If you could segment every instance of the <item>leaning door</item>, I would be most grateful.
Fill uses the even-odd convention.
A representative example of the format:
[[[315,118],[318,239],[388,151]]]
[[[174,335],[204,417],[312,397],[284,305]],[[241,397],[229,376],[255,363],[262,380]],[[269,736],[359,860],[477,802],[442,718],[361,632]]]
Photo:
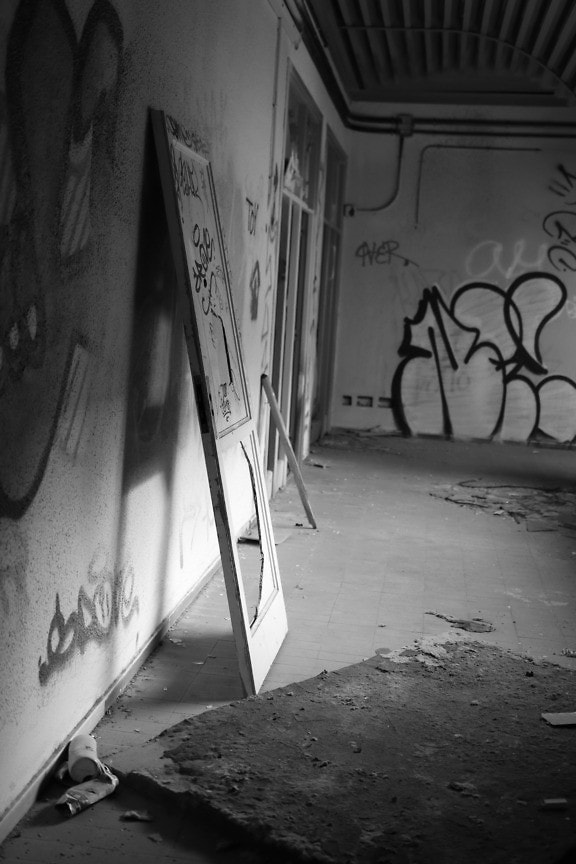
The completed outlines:
[[[180,304],[194,389],[231,619],[236,642],[240,671],[247,694],[257,693],[287,632],[287,621],[255,423],[250,406],[234,312],[210,162],[192,149],[193,138],[177,121],[160,111],[152,111],[152,117],[164,197],[179,286]],[[230,522],[231,504],[236,494],[252,494],[258,530],[258,555],[255,569],[243,575],[237,546]],[[242,466],[234,475],[234,489],[222,468],[224,456],[227,465]],[[237,455],[231,462],[229,453]]]

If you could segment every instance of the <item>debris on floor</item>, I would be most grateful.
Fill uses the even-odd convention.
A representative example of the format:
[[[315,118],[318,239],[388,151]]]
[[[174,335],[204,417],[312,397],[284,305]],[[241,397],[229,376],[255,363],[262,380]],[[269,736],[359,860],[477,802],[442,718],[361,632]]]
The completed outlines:
[[[492,632],[496,628],[490,623],[481,618],[463,619],[457,618],[437,612],[432,611],[428,611],[424,613],[446,621],[451,624],[452,627],[470,632],[481,633]]]
[[[100,762],[101,768],[98,777],[71,787],[56,801],[56,809],[70,817],[86,809],[114,792],[119,784],[119,780],[106,765]]]
[[[558,713],[542,713],[541,716],[547,723],[553,726],[576,726],[576,712],[560,712]]]
[[[567,798],[547,798],[542,803],[542,809],[549,810],[563,810],[567,809],[568,803]]]
[[[576,683],[576,673],[548,663],[531,661],[455,632],[435,646],[431,640],[334,671],[191,718],[165,731],[143,749],[133,750],[132,763],[113,763],[124,784],[156,796],[164,793],[179,806],[207,809],[275,861],[306,862],[373,864],[377,861],[420,864],[439,861],[503,864],[515,861],[531,864],[557,861],[573,842],[573,821],[576,816],[576,737],[559,735],[546,724],[533,721],[551,701],[566,711]],[[563,798],[561,818],[551,833],[550,819]]]
[[[141,811],[135,810],[129,810],[122,813],[120,817],[121,822],[122,821],[151,822],[153,819],[149,811],[145,810]]]
[[[96,778],[103,772],[103,767],[98,758],[96,740],[92,735],[86,734],[81,734],[73,737],[68,746],[67,770],[70,777],[76,783],[83,782]]]
[[[260,540],[259,534],[257,528],[253,528],[238,537],[238,542],[247,544],[260,545]],[[278,546],[290,537],[293,533],[290,529],[281,527],[276,527],[273,529],[274,541],[275,545]]]
[[[478,510],[484,510],[496,516],[506,515],[512,518],[519,524],[523,524],[528,532],[535,532],[560,530],[564,533],[576,532],[576,490],[571,488],[493,484],[487,484],[480,479],[469,479],[455,484],[439,486],[429,493],[433,497]]]

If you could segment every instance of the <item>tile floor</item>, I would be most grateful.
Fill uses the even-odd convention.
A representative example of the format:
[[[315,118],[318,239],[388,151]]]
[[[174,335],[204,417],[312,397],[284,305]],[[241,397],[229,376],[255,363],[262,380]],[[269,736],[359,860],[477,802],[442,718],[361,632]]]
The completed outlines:
[[[525,487],[576,487],[576,456],[570,450],[366,436],[335,436],[313,451],[303,472],[319,531],[309,529],[296,487],[292,483],[271,502],[273,521],[282,539],[277,548],[290,630],[262,688],[268,690],[410,644],[418,639],[455,632],[446,621],[427,613],[434,612],[459,618],[481,617],[493,623],[495,630],[470,637],[576,669],[576,660],[563,652],[576,651],[576,530],[531,531],[505,514],[460,505],[432,496],[443,485],[471,479],[494,485],[513,484]],[[110,712],[95,729],[100,757],[113,763],[114,752],[138,745],[178,721],[242,696],[223,581],[217,576],[171,629],[160,648],[149,658]],[[125,844],[140,860],[205,862],[236,859],[217,856],[199,830],[183,840],[190,826],[179,823],[163,830],[161,847],[148,837],[158,829],[118,821],[130,793],[124,791],[118,800],[108,799],[66,823],[54,817],[52,805],[39,803],[19,827],[20,836],[8,839],[0,849],[0,861],[50,864],[64,860],[125,861]]]

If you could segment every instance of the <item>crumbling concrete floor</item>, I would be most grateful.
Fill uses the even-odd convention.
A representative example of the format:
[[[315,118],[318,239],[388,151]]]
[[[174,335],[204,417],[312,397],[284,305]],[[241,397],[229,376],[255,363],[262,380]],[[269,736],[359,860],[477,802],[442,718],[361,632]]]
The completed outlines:
[[[541,717],[542,712],[572,711],[576,706],[575,673],[548,663],[538,663],[469,639],[453,631],[443,641],[419,640],[414,646],[240,701],[179,723],[143,747],[114,756],[113,764],[126,783],[190,812],[190,819],[207,811],[219,815],[273,860],[376,864],[552,864],[576,845],[576,728],[551,727]]]

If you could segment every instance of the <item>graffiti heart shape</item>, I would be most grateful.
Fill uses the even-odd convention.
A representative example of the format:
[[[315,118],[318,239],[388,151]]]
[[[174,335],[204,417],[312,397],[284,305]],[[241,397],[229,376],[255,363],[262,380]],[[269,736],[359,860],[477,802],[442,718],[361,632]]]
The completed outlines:
[[[122,29],[118,15],[108,0],[96,0],[88,14],[79,43],[64,0],[20,0],[8,38],[5,110],[0,106],[1,175],[10,205],[0,207],[0,494],[0,515],[17,519],[27,510],[41,484],[57,429],[72,352],[87,299],[79,275],[67,269],[67,256],[81,251],[87,239],[87,213],[93,205],[91,186],[93,175],[110,156],[122,43]]]

